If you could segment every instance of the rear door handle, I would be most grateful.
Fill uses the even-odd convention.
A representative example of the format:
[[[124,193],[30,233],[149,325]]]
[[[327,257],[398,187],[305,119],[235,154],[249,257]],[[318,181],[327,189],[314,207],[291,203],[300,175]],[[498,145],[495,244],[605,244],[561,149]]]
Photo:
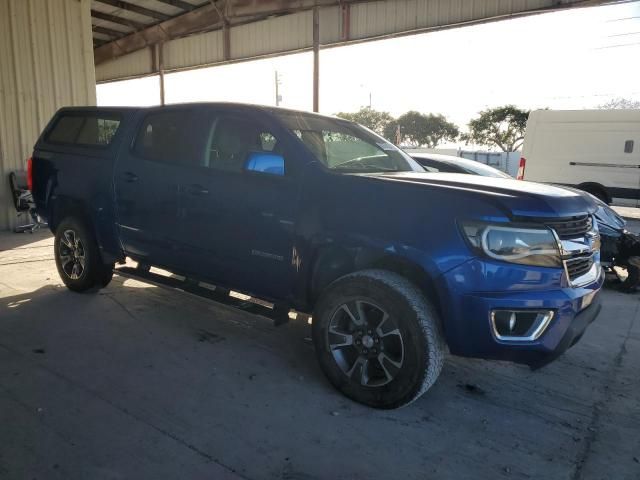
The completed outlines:
[[[209,190],[197,184],[193,184],[185,188],[185,192],[190,195],[196,196],[207,195],[209,192]]]
[[[131,183],[138,181],[139,177],[135,174],[132,172],[126,171],[128,172],[124,172],[123,175],[124,181]]]

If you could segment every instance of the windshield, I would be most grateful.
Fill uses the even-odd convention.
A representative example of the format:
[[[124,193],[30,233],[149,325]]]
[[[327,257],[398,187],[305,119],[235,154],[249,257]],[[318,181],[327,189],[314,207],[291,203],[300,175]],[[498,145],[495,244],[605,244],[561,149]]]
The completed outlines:
[[[331,170],[344,173],[396,172],[407,171],[423,171],[421,167],[411,158],[383,138],[355,123],[296,112],[276,111],[274,113],[290,131],[294,133],[314,155],[318,161]]]

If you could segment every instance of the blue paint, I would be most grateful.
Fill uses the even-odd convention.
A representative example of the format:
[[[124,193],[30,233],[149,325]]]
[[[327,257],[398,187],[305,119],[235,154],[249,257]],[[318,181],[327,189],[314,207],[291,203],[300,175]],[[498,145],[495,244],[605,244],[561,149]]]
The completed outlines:
[[[429,174],[407,159],[405,172],[336,171],[326,167],[295,131],[282,120],[281,110],[236,104],[196,104],[154,108],[72,108],[57,112],[108,112],[119,115],[121,123],[112,143],[100,149],[47,144],[45,132],[34,149],[34,195],[40,215],[49,219],[53,229],[65,214],[80,212],[92,225],[105,260],[112,261],[126,256],[310,312],[326,283],[347,272],[382,264],[408,265],[432,284],[434,299],[439,304],[447,343],[454,354],[485,358],[499,358],[531,363],[555,354],[564,335],[581,309],[581,300],[601,287],[602,277],[578,288],[569,286],[562,268],[518,265],[491,259],[471,249],[459,227],[460,221],[487,221],[502,224],[536,222],[595,212],[595,206],[588,198],[549,186],[509,180],[457,174]],[[221,118],[246,119],[264,126],[278,141],[277,151],[251,151],[239,171],[210,168],[225,152],[211,144],[210,126]],[[139,128],[150,113],[188,111],[187,148],[163,163],[145,158],[134,148]],[[550,308],[557,312],[547,333],[531,345],[506,345],[496,341],[490,332],[489,315],[493,308],[534,308]],[[391,151],[402,162],[406,156],[375,135],[345,121],[309,115],[308,119],[336,123],[383,145],[381,154],[364,157],[363,162],[374,163]],[[202,162],[198,152],[207,152]]]
[[[285,176],[285,167],[284,158],[280,155],[262,152],[251,152],[246,163],[245,169],[252,172],[263,173],[281,176]]]

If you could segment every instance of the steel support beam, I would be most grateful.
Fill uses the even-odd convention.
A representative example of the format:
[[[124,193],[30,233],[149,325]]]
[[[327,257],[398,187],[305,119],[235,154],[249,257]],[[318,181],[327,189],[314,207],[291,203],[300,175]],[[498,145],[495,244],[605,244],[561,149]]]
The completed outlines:
[[[318,113],[319,109],[319,39],[320,36],[319,31],[320,27],[319,22],[319,7],[314,7],[313,12],[313,111]]]
[[[330,6],[339,5],[345,3],[357,3],[366,2],[372,0],[226,0],[226,13],[229,18],[260,15],[274,15],[312,9],[317,6]]]
[[[160,96],[160,103],[163,107],[165,104],[165,81],[164,74],[165,76],[164,66],[163,44],[159,43],[155,45],[156,50],[157,68],[159,78]]]
[[[148,26],[144,24],[138,22],[114,15],[109,14],[94,10],[91,10],[91,16],[94,18],[129,27],[135,30],[139,30]]]
[[[106,35],[112,38],[118,38],[126,35],[130,32],[124,32],[104,27],[92,25],[92,31]]]
[[[196,6],[184,1],[180,0],[155,0],[161,3],[162,3],[179,8],[182,10],[186,11],[190,11],[196,8]]]
[[[170,18],[170,16],[157,11],[146,8],[120,0],[96,0],[101,3],[109,5],[118,8],[139,14],[162,21],[166,20]]]
[[[216,8],[209,4],[179,16],[154,25],[145,29],[99,47],[94,50],[94,61],[96,65],[104,62],[149,46],[210,28],[220,25],[222,20]]]
[[[231,46],[230,27],[229,23],[225,20],[223,20],[223,58],[226,62],[231,59]]]
[[[355,39],[351,27],[351,12],[356,4],[372,3],[374,0],[211,0],[186,13],[152,25],[144,29],[101,45],[94,50],[94,57],[96,65],[156,44],[195,34],[224,29],[223,38],[228,37],[228,30],[236,26],[261,20],[274,16],[310,10],[314,8],[334,6],[341,8],[341,32],[339,38],[333,38],[327,43],[332,46],[349,42],[363,42],[375,39],[392,38],[489,22],[564,9],[623,2],[627,0],[537,0],[545,6],[530,9],[518,6],[521,2],[510,2],[515,6],[510,9],[505,7],[503,13],[466,20],[462,18],[445,24],[413,28],[406,26],[401,30],[378,34],[374,32],[364,37],[360,34]],[[140,8],[127,2],[114,0],[93,0],[140,13]],[[227,40],[222,61],[243,60],[232,56]],[[175,6],[178,0],[166,0]],[[393,5],[393,0],[386,0],[389,6]],[[440,0],[432,0],[436,3],[446,5]],[[479,4],[484,0],[476,0]],[[169,16],[162,14],[164,19]],[[471,4],[473,0],[466,0]]]
[[[343,4],[341,7],[342,26],[341,33],[341,41],[348,41],[351,39],[350,30],[351,23],[350,16],[350,4]]]
[[[230,0],[219,1],[209,0],[209,3],[178,16],[169,19],[166,15],[164,21],[101,46],[94,51],[95,65],[158,43],[200,32],[224,28],[225,24],[229,28],[236,24],[240,24],[262,19],[275,15],[307,10],[317,7],[338,5],[347,0]],[[114,0],[96,0],[104,3],[131,11],[135,11],[132,5],[125,2]],[[348,0],[350,4],[365,2],[372,0]]]

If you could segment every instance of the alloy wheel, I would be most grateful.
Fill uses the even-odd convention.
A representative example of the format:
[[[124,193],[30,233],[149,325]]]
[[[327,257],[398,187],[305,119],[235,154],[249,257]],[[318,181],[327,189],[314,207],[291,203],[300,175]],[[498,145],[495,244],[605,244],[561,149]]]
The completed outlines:
[[[60,237],[59,252],[60,264],[64,273],[72,280],[76,280],[81,277],[85,270],[86,260],[85,249],[83,243],[75,231],[70,229],[64,231],[62,236]]]
[[[352,381],[368,387],[380,387],[389,383],[397,376],[403,366],[404,358],[404,344],[401,332],[396,321],[383,309],[369,300],[360,299],[348,302],[339,306],[334,313],[329,324],[328,335],[328,345],[335,361],[345,375]]]

